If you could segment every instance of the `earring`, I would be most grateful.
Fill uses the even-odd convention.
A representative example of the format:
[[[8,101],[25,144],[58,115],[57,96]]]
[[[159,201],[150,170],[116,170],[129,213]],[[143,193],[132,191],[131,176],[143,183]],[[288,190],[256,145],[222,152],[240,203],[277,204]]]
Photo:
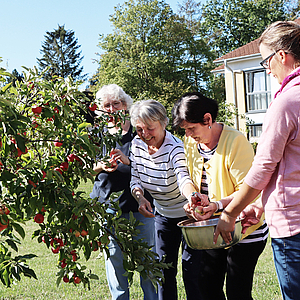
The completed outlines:
[[[211,129],[211,126],[208,126],[208,129]]]

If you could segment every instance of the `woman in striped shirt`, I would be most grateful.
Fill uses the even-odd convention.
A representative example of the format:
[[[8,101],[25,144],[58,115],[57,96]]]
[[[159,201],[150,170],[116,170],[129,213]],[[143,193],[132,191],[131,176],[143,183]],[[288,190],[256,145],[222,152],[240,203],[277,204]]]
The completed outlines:
[[[160,300],[178,300],[176,279],[179,248],[182,242],[182,261],[183,277],[187,298],[189,300],[201,300],[199,293],[199,267],[201,251],[189,248],[184,240],[180,229],[177,225],[178,222],[187,219],[183,206],[188,203],[191,198],[196,199],[192,195],[196,190],[191,180],[186,166],[184,150],[182,142],[165,129],[168,122],[166,111],[163,105],[156,101],[152,100],[144,100],[133,105],[130,111],[132,125],[136,127],[137,136],[133,139],[130,156],[131,164],[131,190],[134,197],[139,202],[139,211],[146,217],[155,217],[155,228],[156,252],[161,259],[165,256],[165,263],[172,263],[172,268],[163,269],[164,279],[158,287],[158,295]],[[154,200],[155,210],[154,214],[150,204],[144,196],[144,189],[149,191]]]
[[[205,220],[214,214],[218,214],[230,203],[232,195],[238,191],[251,165],[253,158],[253,148],[242,133],[224,124],[216,122],[218,111],[218,105],[215,100],[207,98],[200,93],[195,92],[185,94],[178,100],[173,109],[173,124],[175,128],[180,127],[185,130],[185,151],[188,168],[193,182],[200,192],[208,197],[211,202],[208,206],[203,208],[204,216],[194,212],[195,205],[188,203],[185,207],[187,214],[198,220]],[[209,300],[226,300],[223,290],[224,281],[226,275],[226,292],[228,300],[239,299],[252,300],[251,294],[254,270],[259,256],[265,247],[268,231],[267,224],[262,220],[258,225],[248,228],[242,241],[230,248],[224,249],[203,250],[201,266],[201,280],[199,284],[203,298]]]

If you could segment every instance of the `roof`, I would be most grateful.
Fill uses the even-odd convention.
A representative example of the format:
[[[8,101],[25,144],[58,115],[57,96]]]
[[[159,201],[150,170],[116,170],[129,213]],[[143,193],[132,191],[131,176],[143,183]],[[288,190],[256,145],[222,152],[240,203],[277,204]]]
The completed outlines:
[[[252,41],[249,43],[230,52],[222,56],[214,61],[216,63],[218,63],[218,61],[222,62],[223,61],[226,59],[232,58],[245,56],[259,53],[259,39],[255,39],[257,40]]]
[[[259,39],[255,39],[249,43],[234,50],[214,60],[214,63],[218,64],[219,63],[223,63],[225,59],[230,59],[239,57],[243,57],[255,54],[259,54]],[[212,70],[212,72],[219,72],[224,70],[224,64],[221,65]],[[300,25],[300,18],[295,19],[297,20],[293,20]]]

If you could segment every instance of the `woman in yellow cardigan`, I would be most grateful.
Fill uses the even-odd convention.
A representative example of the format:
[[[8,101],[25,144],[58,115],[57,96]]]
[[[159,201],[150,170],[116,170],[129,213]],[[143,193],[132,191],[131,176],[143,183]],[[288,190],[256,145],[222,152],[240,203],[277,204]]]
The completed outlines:
[[[209,206],[203,208],[204,216],[194,212],[195,204],[191,203],[185,206],[186,213],[198,220],[208,219],[212,214],[218,214],[229,204],[232,194],[238,191],[252,163],[254,154],[251,145],[242,133],[224,124],[216,122],[218,111],[218,105],[216,101],[206,97],[200,93],[195,92],[185,94],[176,103],[172,111],[174,128],[182,127],[185,131],[185,151],[186,159],[191,178],[203,197],[208,197],[211,202]],[[232,247],[225,249],[202,250],[201,279],[199,283],[202,299],[226,300],[223,290],[225,276],[226,278],[226,294],[228,300],[252,300],[252,287],[254,270],[259,256],[265,248],[268,232],[267,226],[264,220],[256,225],[248,228],[241,241]]]

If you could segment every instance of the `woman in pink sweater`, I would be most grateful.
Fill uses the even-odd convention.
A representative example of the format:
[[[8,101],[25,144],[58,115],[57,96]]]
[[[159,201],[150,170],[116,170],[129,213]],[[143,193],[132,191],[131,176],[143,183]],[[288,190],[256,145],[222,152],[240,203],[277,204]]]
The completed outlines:
[[[260,37],[260,52],[263,58],[261,65],[278,80],[281,85],[280,89],[276,94],[266,114],[263,126],[263,131],[253,164],[246,177],[242,186],[232,201],[222,213],[215,234],[215,241],[220,233],[227,244],[231,239],[230,233],[234,227],[235,219],[245,207],[244,214],[252,225],[264,210],[267,223],[269,227],[276,270],[282,293],[284,299],[299,299],[300,291],[300,166],[300,26],[294,22],[285,21],[272,23]],[[262,190],[261,202],[247,206]]]

